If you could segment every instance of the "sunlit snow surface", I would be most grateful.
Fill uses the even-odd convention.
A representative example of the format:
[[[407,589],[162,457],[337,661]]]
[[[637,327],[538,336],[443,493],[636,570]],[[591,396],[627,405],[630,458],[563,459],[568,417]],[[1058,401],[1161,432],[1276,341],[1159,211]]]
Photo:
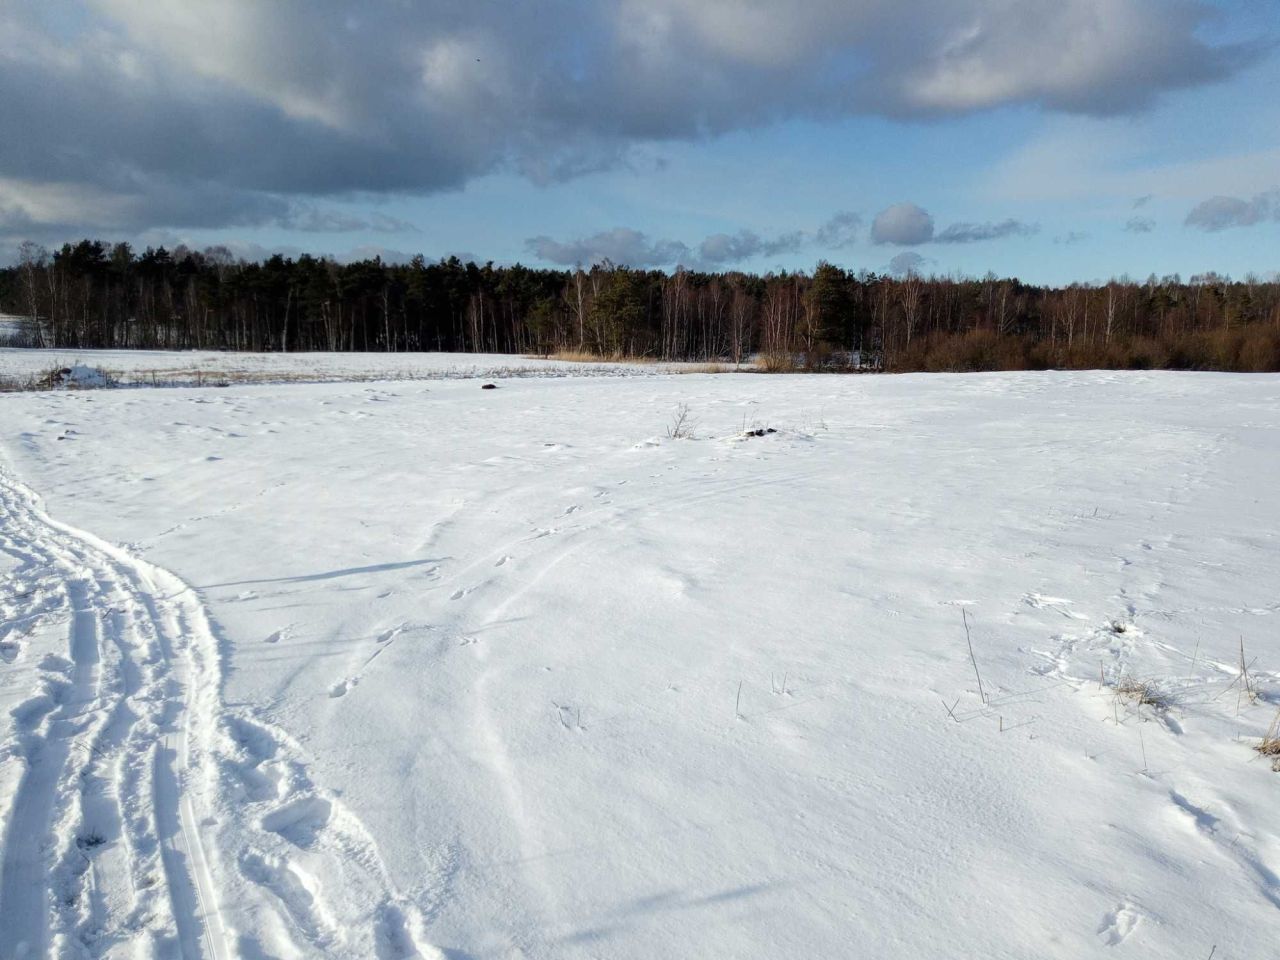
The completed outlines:
[[[117,386],[219,386],[346,381],[402,381],[477,378],[540,378],[650,375],[699,369],[701,365],[685,363],[582,363],[520,355],[449,353],[261,353],[215,351],[30,349],[0,348],[0,381],[40,380],[60,371],[93,370]],[[101,386],[82,375],[72,387]]]
[[[1280,707],[1280,377],[1165,373],[1033,373],[954,376],[675,376],[509,379],[487,392],[474,379],[0,395],[2,459],[0,809],[6,826],[0,877],[0,957],[18,956],[17,936],[69,956],[214,956],[703,958],[928,957],[1273,957],[1280,902],[1280,776],[1253,749]],[[1167,709],[1115,696],[1124,680],[1151,683]],[[694,440],[666,436],[679,404],[692,412]],[[1239,678],[1242,642],[1253,699]]]

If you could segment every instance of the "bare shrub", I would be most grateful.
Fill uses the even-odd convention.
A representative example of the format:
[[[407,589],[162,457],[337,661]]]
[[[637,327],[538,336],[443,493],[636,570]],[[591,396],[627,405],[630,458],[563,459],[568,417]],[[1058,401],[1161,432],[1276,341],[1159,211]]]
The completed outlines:
[[[694,435],[693,431],[696,423],[692,417],[688,403],[680,403],[672,416],[672,420],[667,429],[667,437],[671,439],[692,439]]]

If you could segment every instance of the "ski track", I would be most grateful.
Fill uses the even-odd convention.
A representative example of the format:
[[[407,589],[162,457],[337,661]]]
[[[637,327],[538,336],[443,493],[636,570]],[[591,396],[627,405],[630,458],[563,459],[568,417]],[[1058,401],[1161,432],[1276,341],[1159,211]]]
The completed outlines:
[[[6,661],[22,656],[22,638],[40,624],[65,625],[67,656],[45,656],[37,671],[41,688],[13,710],[14,732],[0,752],[23,763],[0,850],[0,960],[62,954],[90,957],[130,955],[228,960],[241,956],[441,957],[426,941],[420,911],[396,889],[368,832],[311,778],[301,745],[263,719],[228,710],[222,702],[219,640],[197,595],[176,577],[90,535],[50,519],[29,490],[0,470],[0,548],[19,563],[4,581]],[[342,884],[331,896],[325,891],[326,877]]]

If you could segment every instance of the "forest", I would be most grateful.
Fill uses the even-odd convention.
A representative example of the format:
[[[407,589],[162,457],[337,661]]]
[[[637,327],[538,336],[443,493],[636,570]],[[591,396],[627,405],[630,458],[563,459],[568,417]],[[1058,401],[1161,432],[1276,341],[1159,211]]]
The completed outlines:
[[[25,243],[16,264],[0,270],[0,311],[23,318],[8,345],[40,347],[276,351],[454,351],[741,363],[753,357],[763,370],[967,370],[1081,368],[1280,370],[1280,281],[1206,274],[1048,287],[997,277],[890,276],[820,263],[810,272],[766,273],[640,270],[607,262],[570,271],[443,260],[389,263],[377,258],[346,263],[310,255],[251,261],[236,258],[226,247],[134,250],[129,244],[86,240],[51,251]]]

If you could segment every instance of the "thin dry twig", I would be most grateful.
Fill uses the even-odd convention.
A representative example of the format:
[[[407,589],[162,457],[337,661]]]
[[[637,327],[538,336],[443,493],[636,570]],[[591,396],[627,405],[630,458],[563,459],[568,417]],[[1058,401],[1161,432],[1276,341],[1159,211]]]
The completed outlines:
[[[985,705],[989,702],[985,693],[972,645],[969,627],[967,620],[967,611],[961,606],[962,618],[966,635],[966,640],[977,680],[981,700]]]

